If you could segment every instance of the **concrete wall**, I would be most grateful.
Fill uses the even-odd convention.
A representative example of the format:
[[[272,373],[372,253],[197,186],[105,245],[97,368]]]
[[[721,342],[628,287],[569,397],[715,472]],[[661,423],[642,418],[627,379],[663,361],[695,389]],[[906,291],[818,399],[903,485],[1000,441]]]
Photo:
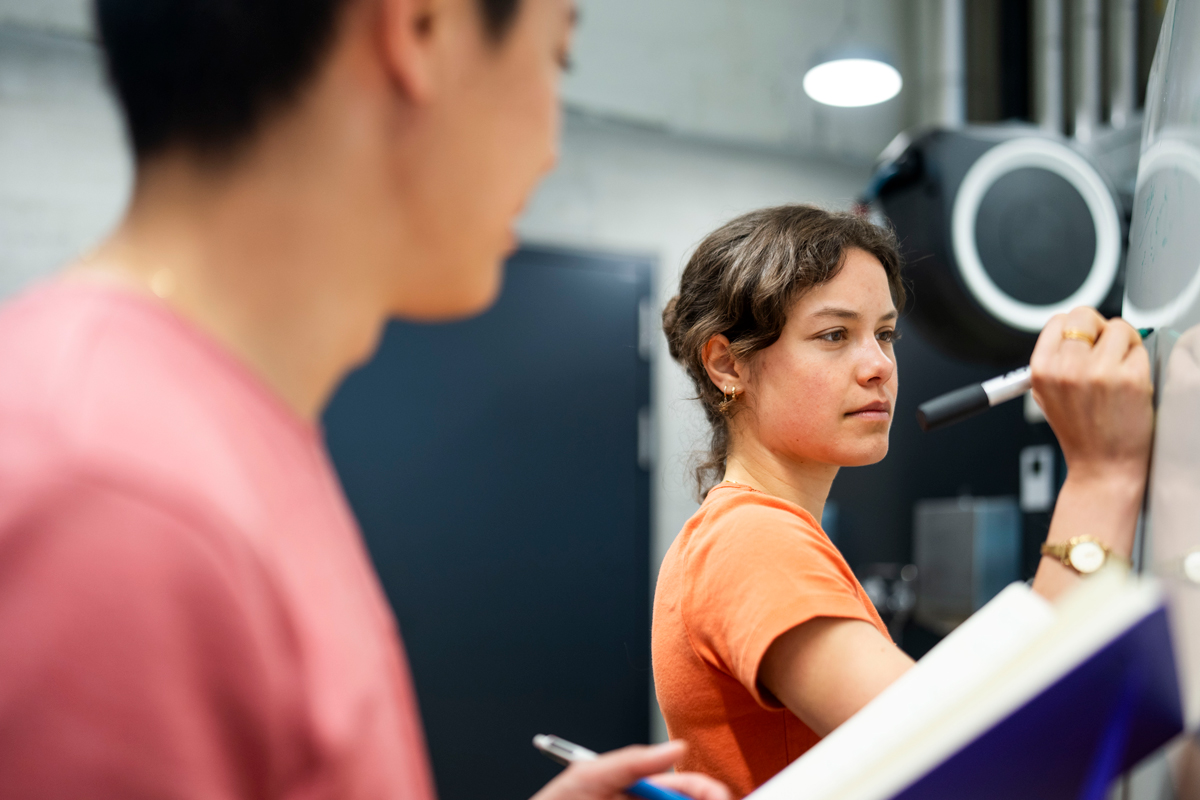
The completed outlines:
[[[91,0],[0,0],[0,25],[10,24],[79,37],[89,37],[91,33],[90,16]]]
[[[866,163],[872,161],[897,131],[920,118],[917,100],[921,92],[920,49],[912,46],[922,0],[841,0],[834,2],[775,0],[576,0],[581,14],[574,51],[575,66],[564,83],[564,98],[568,106],[684,134],[783,148],[818,157],[831,157]],[[809,100],[801,86],[803,75],[819,59],[851,46],[891,60],[903,73],[906,85],[899,97],[874,108],[832,109]],[[0,0],[0,25],[11,24],[80,37],[91,37],[91,0]]]
[[[131,169],[119,117],[107,92],[95,46],[81,38],[0,24],[0,296],[7,295],[80,253],[96,242],[120,215],[130,187]]]
[[[875,107],[846,109],[825,107],[809,99],[801,87],[804,74],[819,61],[851,45],[889,59],[909,79],[911,56],[907,44],[912,23],[912,0],[843,0],[839,2],[768,0],[578,0],[581,14],[573,55],[575,65],[565,82],[564,99],[573,107],[635,121],[678,133],[785,148],[802,154],[870,163],[910,117],[913,88],[906,87],[898,97]]]

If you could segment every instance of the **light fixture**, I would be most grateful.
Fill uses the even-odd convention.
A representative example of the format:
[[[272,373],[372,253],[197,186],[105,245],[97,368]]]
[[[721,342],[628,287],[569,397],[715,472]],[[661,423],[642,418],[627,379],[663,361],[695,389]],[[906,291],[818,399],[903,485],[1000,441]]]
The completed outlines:
[[[852,57],[826,59],[809,70],[803,78],[803,87],[807,95],[819,103],[841,107],[859,107],[879,104],[899,94],[903,82],[900,74],[892,65],[874,58]]]
[[[859,107],[879,104],[896,96],[901,90],[903,81],[898,70],[869,45],[864,45],[859,28],[860,11],[859,0],[843,0],[841,21],[833,36],[827,39],[828,47],[819,53],[815,65],[805,74],[802,85],[806,94],[815,101],[827,105],[841,107]]]

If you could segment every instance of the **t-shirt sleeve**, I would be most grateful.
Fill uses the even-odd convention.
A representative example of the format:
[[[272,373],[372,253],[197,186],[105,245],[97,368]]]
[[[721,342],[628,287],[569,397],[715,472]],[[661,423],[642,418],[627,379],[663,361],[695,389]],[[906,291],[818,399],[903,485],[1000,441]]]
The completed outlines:
[[[846,575],[840,555],[824,535],[788,510],[766,506],[744,505],[728,510],[691,543],[687,568],[688,579],[682,609],[688,633],[700,657],[738,680],[764,708],[779,709],[781,704],[758,687],[758,670],[768,647],[783,633],[811,619],[823,616],[874,621],[857,594],[852,578]]]
[[[271,796],[283,765],[277,759],[281,701],[288,679],[270,642],[270,605],[255,587],[262,584],[248,560],[241,560],[200,524],[127,493],[84,484],[17,509],[0,507],[0,764],[0,793],[10,797],[67,798],[243,798]]]

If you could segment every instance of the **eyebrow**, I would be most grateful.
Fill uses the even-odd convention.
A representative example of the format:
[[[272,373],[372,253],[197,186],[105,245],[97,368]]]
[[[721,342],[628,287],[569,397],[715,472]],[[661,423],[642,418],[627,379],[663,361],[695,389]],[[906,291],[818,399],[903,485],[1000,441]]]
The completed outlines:
[[[824,307],[813,313],[812,316],[817,317],[831,317],[839,319],[856,320],[861,319],[861,315],[856,311],[838,307]],[[881,316],[879,321],[889,321],[898,318],[898,313],[895,309]]]

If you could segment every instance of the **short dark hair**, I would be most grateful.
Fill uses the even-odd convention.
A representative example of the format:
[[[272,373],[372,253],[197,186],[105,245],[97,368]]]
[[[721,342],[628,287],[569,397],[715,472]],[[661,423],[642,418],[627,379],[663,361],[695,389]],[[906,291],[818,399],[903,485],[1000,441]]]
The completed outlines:
[[[678,294],[669,301],[663,313],[663,327],[672,357],[688,370],[711,427],[711,445],[697,466],[695,476],[700,500],[724,472],[729,443],[728,415],[736,409],[710,379],[703,364],[703,348],[713,335],[724,334],[730,341],[730,349],[737,358],[746,359],[778,341],[794,303],[806,292],[833,279],[841,270],[847,249],[858,248],[875,257],[884,268],[894,304],[902,311],[906,294],[901,278],[901,260],[894,232],[851,213],[828,211],[814,206],[795,204],[761,209],[737,217],[704,238],[683,271]]]
[[[249,138],[268,115],[292,101],[315,72],[333,41],[343,8],[356,0],[95,0],[95,24],[106,53],[109,75],[123,108],[135,155],[141,160],[179,144],[206,154],[225,154]],[[487,31],[494,41],[503,37],[515,18],[521,0],[476,0]]]

